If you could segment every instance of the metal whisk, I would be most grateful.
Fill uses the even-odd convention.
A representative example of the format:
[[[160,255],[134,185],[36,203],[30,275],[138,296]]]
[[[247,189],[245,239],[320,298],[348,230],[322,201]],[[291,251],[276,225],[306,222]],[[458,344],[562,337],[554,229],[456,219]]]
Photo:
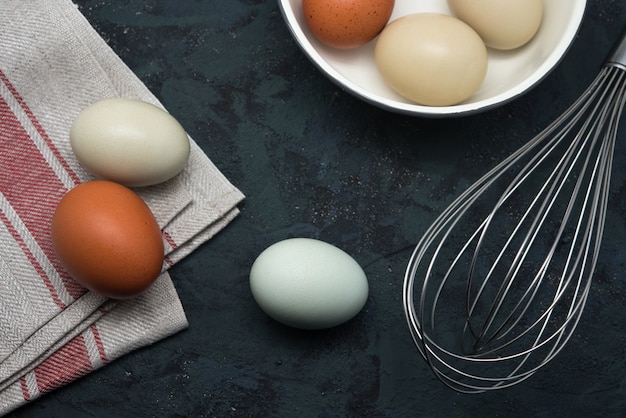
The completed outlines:
[[[460,196],[436,219],[415,248],[406,271],[403,288],[403,301],[407,322],[417,348],[437,377],[448,386],[460,392],[475,393],[510,387],[528,378],[557,355],[572,335],[582,314],[598,257],[605,220],[614,147],[620,118],[626,98],[626,31],[614,48],[598,76],[576,102],[542,132],[485,175]]]

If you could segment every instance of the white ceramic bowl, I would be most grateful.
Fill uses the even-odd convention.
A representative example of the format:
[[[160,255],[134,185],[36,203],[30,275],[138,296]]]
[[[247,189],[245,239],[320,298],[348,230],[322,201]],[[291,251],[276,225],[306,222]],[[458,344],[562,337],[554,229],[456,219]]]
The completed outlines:
[[[559,62],[568,49],[575,37],[584,15],[586,0],[545,0],[543,20],[538,32],[530,42],[522,47],[512,51],[489,50],[489,67],[482,86],[465,102],[453,106],[431,107],[414,104],[388,87],[376,69],[373,54],[375,39],[362,47],[351,50],[338,50],[325,46],[314,37],[306,25],[302,10],[302,0],[278,0],[282,14],[292,34],[303,51],[322,72],[343,89],[372,104],[391,111],[419,116],[436,117],[448,117],[475,113],[496,107],[514,99],[530,89],[545,77]],[[426,12],[451,13],[446,0],[397,0],[390,21],[408,14]]]

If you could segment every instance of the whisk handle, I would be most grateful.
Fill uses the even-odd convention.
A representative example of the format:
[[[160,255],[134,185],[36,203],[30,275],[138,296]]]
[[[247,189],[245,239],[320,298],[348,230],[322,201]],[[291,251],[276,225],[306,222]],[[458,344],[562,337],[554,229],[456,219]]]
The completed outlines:
[[[608,57],[605,63],[605,66],[610,66],[617,67],[623,70],[626,70],[626,28],[625,28],[617,42],[614,44],[613,48]]]

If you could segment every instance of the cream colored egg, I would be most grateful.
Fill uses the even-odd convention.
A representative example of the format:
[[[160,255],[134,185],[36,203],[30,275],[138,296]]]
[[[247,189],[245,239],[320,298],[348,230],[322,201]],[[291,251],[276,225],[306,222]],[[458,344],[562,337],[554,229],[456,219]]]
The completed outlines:
[[[494,49],[509,50],[517,48],[525,44],[532,39],[541,24],[543,12],[543,0],[448,0],[448,4],[454,15],[474,28],[483,39],[486,45]]]
[[[431,13],[418,13],[404,16],[392,21],[381,33],[376,43],[374,56],[377,69],[389,86],[401,95],[421,105],[434,106],[445,106],[458,104],[471,96],[481,86],[487,71],[488,61],[487,50],[482,40],[474,30],[460,20],[448,15]]]
[[[304,329],[320,329],[334,327],[351,319],[361,310],[367,300],[369,291],[366,275],[356,261],[342,250],[326,242],[307,238],[292,238],[275,243],[263,251],[253,263],[250,273],[250,287],[254,298],[264,312],[279,322],[289,326]]]
[[[70,131],[70,141],[72,149],[79,163],[98,178],[113,181],[130,187],[152,185],[163,182],[177,175],[186,165],[190,151],[190,143],[185,131],[175,118],[159,107],[142,101],[118,98],[96,102],[82,111],[75,120]]]

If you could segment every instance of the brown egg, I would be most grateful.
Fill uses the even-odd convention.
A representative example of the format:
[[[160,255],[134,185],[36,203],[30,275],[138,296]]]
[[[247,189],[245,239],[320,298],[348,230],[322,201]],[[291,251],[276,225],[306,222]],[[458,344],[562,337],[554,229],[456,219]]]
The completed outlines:
[[[158,225],[151,211],[141,198],[130,189],[111,181],[97,180],[78,185],[67,193],[60,201],[52,219],[51,232],[54,249],[60,261],[71,277],[90,290],[112,298],[123,299],[138,295],[150,286],[156,279],[162,270],[164,253],[163,239]]]
[[[391,15],[395,2],[394,0],[303,0],[302,7],[307,25],[316,38],[326,45],[340,49],[349,49],[358,47],[367,43],[376,37],[386,25]]]

